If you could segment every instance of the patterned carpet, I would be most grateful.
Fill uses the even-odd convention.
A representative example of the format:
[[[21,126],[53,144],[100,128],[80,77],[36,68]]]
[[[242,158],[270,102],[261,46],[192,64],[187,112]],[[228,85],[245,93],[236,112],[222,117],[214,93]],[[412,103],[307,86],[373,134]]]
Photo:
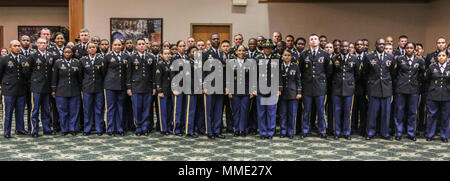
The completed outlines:
[[[289,161],[306,160],[310,161],[329,160],[415,160],[450,161],[450,144],[443,143],[438,139],[427,143],[423,138],[419,138],[417,142],[413,142],[405,138],[401,141],[388,141],[380,139],[365,141],[363,137],[355,135],[351,141],[343,139],[337,140],[330,139],[326,140],[313,136],[301,140],[297,138],[293,140],[276,137],[272,140],[261,140],[255,136],[239,137],[234,137],[230,134],[224,134],[228,137],[223,140],[209,140],[204,136],[194,139],[175,136],[163,136],[158,133],[153,133],[149,136],[138,137],[131,133],[124,137],[115,137],[91,135],[87,137],[79,135],[75,137],[70,135],[64,136],[59,135],[53,136],[41,136],[37,139],[26,136],[12,134],[13,138],[7,139],[0,137],[0,161],[50,160],[64,160],[68,161],[81,160],[124,160],[133,161],[137,160],[160,161],[168,160],[173,161],[276,161],[285,160]],[[0,130],[3,135],[3,124]]]

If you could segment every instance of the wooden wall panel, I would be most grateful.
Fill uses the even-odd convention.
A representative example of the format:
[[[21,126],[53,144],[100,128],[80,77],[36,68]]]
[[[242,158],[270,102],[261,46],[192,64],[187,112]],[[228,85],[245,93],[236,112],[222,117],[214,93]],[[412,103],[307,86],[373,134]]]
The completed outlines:
[[[70,41],[74,41],[74,39],[78,37],[79,33],[79,32],[83,27],[84,26],[83,19],[83,0],[69,0],[69,25],[70,37]]]

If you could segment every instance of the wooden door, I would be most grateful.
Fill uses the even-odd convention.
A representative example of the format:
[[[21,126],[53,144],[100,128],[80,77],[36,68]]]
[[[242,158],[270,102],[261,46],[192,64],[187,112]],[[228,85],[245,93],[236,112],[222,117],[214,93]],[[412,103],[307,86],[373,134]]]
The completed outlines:
[[[231,40],[231,24],[191,24],[191,36],[195,38],[195,40],[202,40],[206,42],[210,37],[211,33],[217,32],[219,34],[220,38],[221,41],[226,40]]]
[[[3,47],[4,40],[3,39],[3,26],[0,26],[0,49],[4,48]]]

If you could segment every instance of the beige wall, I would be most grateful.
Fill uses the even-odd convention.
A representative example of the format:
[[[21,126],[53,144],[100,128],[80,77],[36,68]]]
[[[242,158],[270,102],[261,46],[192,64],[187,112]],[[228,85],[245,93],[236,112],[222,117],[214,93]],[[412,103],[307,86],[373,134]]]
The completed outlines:
[[[430,13],[428,14],[427,25],[425,29],[426,44],[428,45],[427,52],[430,52],[436,50],[436,40],[439,36],[443,36],[447,40],[447,44],[449,44],[450,42],[450,14],[449,16],[450,8],[450,1],[446,0],[436,0],[435,2],[430,5]]]
[[[268,34],[268,27],[267,4],[260,4],[255,0],[248,0],[248,6],[244,8],[239,8],[233,7],[230,0],[136,0],[131,1],[117,0],[84,0],[84,26],[89,29],[92,35],[97,35],[109,39],[110,35],[110,17],[133,18],[163,18],[163,39],[173,43],[180,39],[185,40],[190,36],[190,23],[232,23],[232,34],[242,33],[245,39],[256,36],[260,34]]]
[[[283,32],[283,36],[290,34],[307,38],[309,34],[314,33],[327,35],[330,42],[334,39],[345,39],[353,42],[360,38],[368,38],[370,42],[370,48],[374,49],[374,40],[378,37],[385,37],[392,34],[395,43],[394,48],[396,48],[397,37],[402,34],[408,35],[411,41],[425,43],[425,32],[426,14],[428,14],[428,4],[378,3],[307,3],[271,3],[268,8],[269,10],[269,28],[270,32],[279,31]]]
[[[18,38],[18,31],[17,26],[21,25],[38,26],[68,26],[68,7],[40,7],[42,8],[34,7],[0,7],[0,26],[4,26],[4,41],[3,46],[8,47],[10,41]]]

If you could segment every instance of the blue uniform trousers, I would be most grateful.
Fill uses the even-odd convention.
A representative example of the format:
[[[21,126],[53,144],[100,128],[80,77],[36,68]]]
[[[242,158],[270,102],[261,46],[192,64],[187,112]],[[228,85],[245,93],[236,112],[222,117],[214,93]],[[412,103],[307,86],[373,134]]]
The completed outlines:
[[[134,122],[136,128],[136,132],[144,132],[148,130],[151,122],[150,121],[150,111],[152,95],[151,93],[133,93],[131,97],[132,101],[132,108],[133,112]]]
[[[13,113],[15,110],[16,130],[17,131],[25,131],[24,128],[24,114],[25,100],[25,96],[2,96],[3,112],[3,124],[4,134],[10,134],[12,125]]]
[[[65,133],[70,132],[78,132],[79,124],[79,120],[80,106],[81,100],[80,96],[75,96],[73,97],[56,97],[56,103],[58,108],[60,120],[61,120],[61,132]]]
[[[324,134],[326,133],[327,123],[325,116],[324,109],[325,111],[326,96],[303,96],[303,110],[302,114],[303,118],[302,122],[303,130],[303,134],[308,134],[310,131],[310,119],[311,117],[315,117],[315,115],[310,115],[312,107],[316,107],[315,108],[317,115],[318,127],[319,133]]]
[[[369,137],[375,136],[376,132],[377,122],[377,117],[381,118],[380,119],[380,130],[381,136],[386,137],[390,136],[389,135],[389,127],[390,119],[391,103],[392,97],[390,97],[382,98],[369,96],[368,117],[367,122],[367,126],[366,133],[367,131],[367,136],[371,136]]]
[[[427,112],[428,118],[426,122],[425,136],[429,138],[432,138],[435,134],[437,128],[439,128],[441,138],[447,138],[447,140],[450,136],[450,128],[449,124],[450,118],[450,101],[436,101],[428,100],[427,103]]]
[[[36,135],[39,131],[39,121],[40,123],[39,116],[39,110],[40,110],[43,129],[44,132],[51,132],[50,123],[50,117],[49,102],[50,94],[48,93],[43,94],[37,93],[31,93],[31,111],[32,129],[31,133]]]
[[[106,106],[106,110],[105,114],[107,118],[106,121],[106,132],[109,133],[113,133],[114,131],[119,132],[123,132],[123,126],[122,128],[124,109],[123,104],[124,106],[125,91],[121,90],[107,90],[106,88],[105,93],[106,100],[105,104]]]
[[[105,102],[104,92],[92,93],[83,93],[84,117],[84,132],[87,133],[91,131],[93,123],[94,125],[95,123],[95,129],[98,133],[102,133],[103,132],[104,112],[104,100]]]
[[[353,96],[333,96],[333,113],[334,111],[333,128],[334,134],[338,136],[342,134],[346,136],[350,136],[351,132],[351,118],[353,106],[354,98]]]
[[[279,102],[280,119],[281,121],[280,126],[282,135],[295,135],[296,124],[296,120],[298,107],[298,99],[286,100],[281,99]]]
[[[418,108],[419,94],[396,94],[394,97],[394,101],[395,105],[394,110],[394,122],[396,130],[395,136],[402,136],[404,131],[405,123],[407,128],[406,131],[409,136],[415,136],[415,134],[418,116],[417,112]]]
[[[234,131],[238,132],[242,132],[245,131],[247,123],[249,104],[248,106],[249,100],[249,96],[247,95],[240,96],[238,95],[233,95],[231,99],[232,104],[231,105],[232,112],[233,116],[234,127]]]
[[[261,136],[273,136],[275,132],[276,126],[276,114],[277,104],[269,105],[261,105],[261,98],[264,98],[260,95],[257,95],[257,109],[258,125],[259,131]]]

